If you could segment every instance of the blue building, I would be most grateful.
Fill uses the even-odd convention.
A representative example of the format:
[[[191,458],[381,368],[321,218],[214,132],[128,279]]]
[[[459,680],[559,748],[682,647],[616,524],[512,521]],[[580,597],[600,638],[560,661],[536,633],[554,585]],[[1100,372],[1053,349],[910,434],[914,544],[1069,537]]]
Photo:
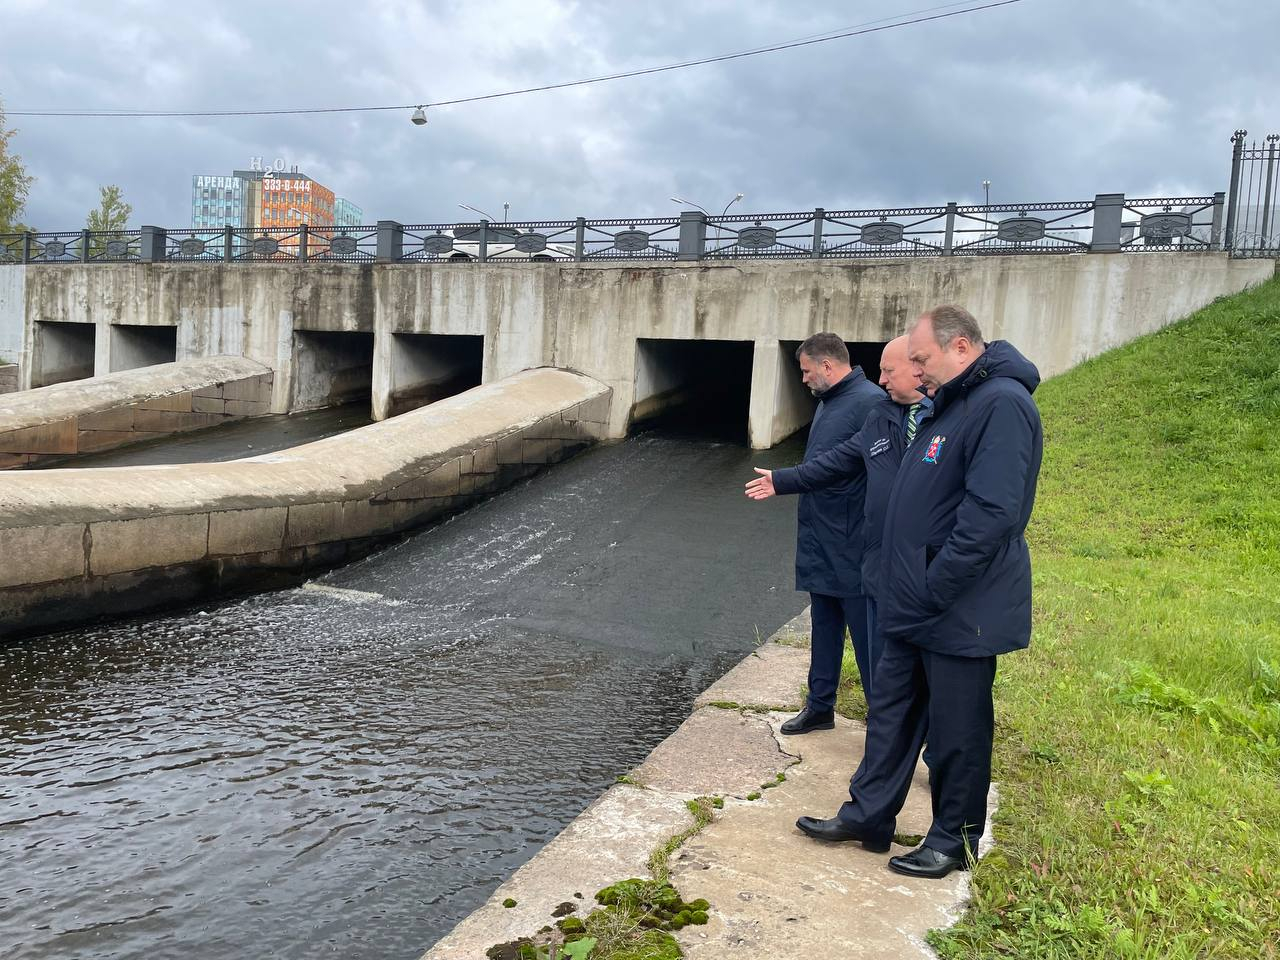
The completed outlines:
[[[249,181],[240,176],[216,176],[194,175],[192,179],[192,227],[204,229],[221,228],[225,226],[246,227],[255,225],[250,213],[249,196]]]
[[[345,198],[337,197],[334,203],[334,226],[342,227],[358,226],[362,224],[363,212],[361,208]]]

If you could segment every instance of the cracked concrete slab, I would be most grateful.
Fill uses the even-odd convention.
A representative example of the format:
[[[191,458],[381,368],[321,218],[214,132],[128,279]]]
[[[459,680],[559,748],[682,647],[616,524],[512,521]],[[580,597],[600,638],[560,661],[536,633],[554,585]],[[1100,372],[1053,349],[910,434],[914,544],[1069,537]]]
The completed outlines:
[[[923,938],[929,929],[949,925],[968,895],[967,875],[958,872],[941,881],[909,879],[888,871],[887,858],[910,849],[895,844],[889,854],[871,854],[855,843],[829,844],[808,839],[793,825],[800,815],[831,817],[848,795],[848,780],[861,758],[864,727],[840,718],[835,730],[778,738],[788,752],[799,755],[799,762],[786,771],[787,780],[752,803],[728,803],[719,817],[671,858],[671,880],[686,899],[705,898],[712,904],[708,925],[679,931],[677,937],[690,960],[732,958],[747,960],[810,960],[815,957],[876,958],[933,957]],[[927,772],[920,766],[898,825],[899,833],[925,834],[931,819]],[[787,715],[774,713],[769,718],[775,732]]]
[[[695,701],[695,708],[715,703],[734,703],[749,708],[797,710],[803,705],[804,697],[803,691],[807,683],[809,654],[807,648],[799,651],[803,656],[796,656],[797,648],[770,642],[764,644],[704,691]],[[807,629],[802,636],[807,639]]]
[[[793,763],[795,759],[779,747],[767,718],[731,709],[705,707],[697,710],[635,770],[633,776],[646,787],[686,796],[715,795],[743,797],[758,789],[764,781],[774,781],[776,773]]]

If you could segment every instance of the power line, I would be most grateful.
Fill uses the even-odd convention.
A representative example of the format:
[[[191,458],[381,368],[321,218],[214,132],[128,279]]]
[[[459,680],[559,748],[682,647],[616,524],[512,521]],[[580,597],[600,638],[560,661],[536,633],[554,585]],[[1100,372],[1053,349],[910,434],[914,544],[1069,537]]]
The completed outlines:
[[[869,34],[953,17],[1018,3],[1022,0],[995,0],[958,9],[948,9],[966,1],[944,4],[896,17],[872,21],[842,30],[731,53],[595,77],[441,101],[379,106],[202,111],[86,110],[6,110],[8,116],[87,118],[206,117],[305,115],[409,110],[417,107],[439,107],[465,104],[643,76],[703,65],[723,62]]]

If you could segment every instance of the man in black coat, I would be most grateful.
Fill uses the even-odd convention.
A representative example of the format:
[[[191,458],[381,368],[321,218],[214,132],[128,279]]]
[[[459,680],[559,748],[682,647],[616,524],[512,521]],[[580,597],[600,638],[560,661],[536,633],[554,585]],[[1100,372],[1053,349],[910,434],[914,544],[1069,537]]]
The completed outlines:
[[[1040,416],[1030,396],[1040,381],[1037,369],[1007,342],[984,343],[975,318],[959,307],[941,306],[923,314],[909,333],[910,358],[925,386],[934,390],[934,417],[907,451],[893,482],[886,511],[878,610],[884,644],[869,705],[864,757],[850,784],[850,799],[832,819],[801,817],[796,826],[816,839],[861,842],[868,850],[887,852],[926,732],[930,740],[933,825],[920,848],[889,860],[891,869],[908,875],[937,878],[967,865],[984,830],[994,724],[992,693],[997,655],[1028,646],[1031,628],[1031,569],[1024,532],[1032,510],[1042,451]]]
[[[834,705],[843,656],[845,630],[847,625],[864,685],[870,681],[871,665],[866,608],[861,579],[864,478],[845,478],[834,486],[800,497],[796,561],[796,588],[811,594],[811,658],[808,699],[802,711],[782,725],[782,733],[793,735],[834,727]],[[819,400],[810,428],[805,454],[806,461],[828,451],[857,432],[871,407],[882,397],[881,391],[868,381],[860,368],[851,367],[847,348],[839,335],[823,332],[807,338],[797,351],[803,382]]]

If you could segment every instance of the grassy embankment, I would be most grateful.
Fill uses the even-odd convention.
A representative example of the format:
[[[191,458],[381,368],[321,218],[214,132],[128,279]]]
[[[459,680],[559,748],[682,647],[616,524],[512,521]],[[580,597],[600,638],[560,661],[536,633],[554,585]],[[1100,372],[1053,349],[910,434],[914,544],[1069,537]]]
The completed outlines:
[[[956,927],[932,935],[943,958],[1240,958],[1280,958],[1280,284],[1279,280],[1214,304],[1179,324],[1104,355],[1048,382],[1037,393],[1047,438],[1037,506],[1028,537],[1033,550],[1036,618],[1031,650],[1001,658],[995,772],[1001,791],[996,850],[975,868],[972,905]],[[858,714],[861,691],[846,688],[841,706]]]

